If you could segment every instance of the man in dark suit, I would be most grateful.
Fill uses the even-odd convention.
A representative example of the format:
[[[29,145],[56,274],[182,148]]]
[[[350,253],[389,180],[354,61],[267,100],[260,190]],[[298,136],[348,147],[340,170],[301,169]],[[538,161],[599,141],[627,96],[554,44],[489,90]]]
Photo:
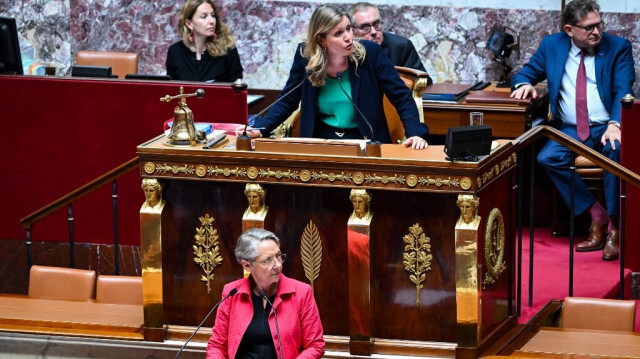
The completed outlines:
[[[620,162],[620,138],[621,98],[627,94],[633,94],[632,87],[635,77],[631,44],[628,40],[602,32],[605,24],[601,19],[599,4],[594,0],[574,0],[567,5],[563,14],[564,31],[545,37],[537,51],[519,73],[512,80],[513,92],[511,96],[519,99],[538,95],[532,85],[547,79],[550,103],[554,118],[552,124],[565,134],[599,151],[612,160]],[[577,251],[592,251],[604,248],[603,260],[613,260],[618,258],[619,179],[611,173],[604,172],[604,186],[607,210],[595,199],[579,176],[575,179],[575,199],[574,216],[589,210],[592,221],[587,239],[577,245]],[[538,155],[538,161],[546,170],[566,203],[570,202],[570,172],[571,150],[553,141],[548,141]]]
[[[394,66],[399,66],[406,67],[426,72],[426,71],[414,46],[410,40],[394,34],[382,31],[382,22],[378,10],[373,4],[365,2],[360,2],[351,6],[347,12],[354,30],[354,36],[378,43],[381,47]],[[432,79],[428,77],[428,84],[432,84]]]

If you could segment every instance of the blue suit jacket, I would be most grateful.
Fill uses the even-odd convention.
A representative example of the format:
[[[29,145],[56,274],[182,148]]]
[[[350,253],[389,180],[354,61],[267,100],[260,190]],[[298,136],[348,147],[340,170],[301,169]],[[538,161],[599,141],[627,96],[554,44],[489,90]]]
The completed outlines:
[[[419,113],[409,89],[400,78],[395,68],[379,46],[375,43],[361,39],[360,43],[365,46],[366,54],[365,59],[356,69],[354,63],[349,62],[349,70],[351,86],[351,97],[373,128],[375,140],[389,144],[391,140],[383,108],[383,94],[386,94],[390,101],[396,108],[402,120],[405,131],[407,137],[418,136],[426,138],[429,128],[424,124],[419,122]],[[313,137],[316,122],[318,95],[318,88],[313,86],[308,79],[296,90],[274,105],[266,116],[255,120],[253,127],[264,127],[262,134],[266,136],[296,110],[299,103],[301,107],[300,124],[300,137]],[[300,44],[296,50],[293,64],[291,68],[289,78],[279,98],[288,92],[305,79],[308,60],[300,55],[305,44]],[[356,109],[356,119],[361,135],[371,138],[371,131]]]
[[[633,94],[632,86],[635,79],[634,61],[632,55],[632,47],[630,42],[623,38],[603,33],[601,40],[595,51],[595,65],[596,79],[599,95],[605,107],[609,112],[611,121],[620,121],[621,115],[621,98],[627,94]],[[551,110],[555,119],[560,120],[559,113],[559,92],[566,62],[571,45],[571,38],[563,32],[547,36],[542,41],[539,47],[529,61],[518,74],[514,76],[511,82],[513,86],[523,83],[528,83],[534,85],[541,81],[547,79]]]

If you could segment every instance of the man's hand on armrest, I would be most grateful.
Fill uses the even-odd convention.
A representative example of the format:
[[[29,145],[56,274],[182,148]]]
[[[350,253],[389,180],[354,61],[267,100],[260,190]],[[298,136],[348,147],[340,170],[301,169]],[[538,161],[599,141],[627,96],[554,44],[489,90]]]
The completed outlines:
[[[518,86],[516,90],[514,90],[510,96],[511,97],[517,99],[523,99],[527,98],[530,93],[532,98],[537,98],[537,93],[535,89],[532,85],[528,84],[523,84],[519,86]]]

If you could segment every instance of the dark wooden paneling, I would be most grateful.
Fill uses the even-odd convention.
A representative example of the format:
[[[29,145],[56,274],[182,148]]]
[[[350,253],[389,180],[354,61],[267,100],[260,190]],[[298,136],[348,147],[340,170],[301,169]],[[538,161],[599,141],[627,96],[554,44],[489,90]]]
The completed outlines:
[[[456,203],[457,195],[451,194],[416,193],[402,193],[376,190],[373,194],[372,204],[375,225],[371,248],[372,253],[373,309],[372,319],[374,336],[381,338],[454,342],[456,322],[454,226],[458,215]],[[404,243],[403,236],[409,233],[409,228],[416,223],[420,225],[431,240],[431,252],[433,256],[431,271],[427,272],[420,295],[420,305],[416,308],[416,287],[409,279],[409,272],[405,271],[403,264]]]

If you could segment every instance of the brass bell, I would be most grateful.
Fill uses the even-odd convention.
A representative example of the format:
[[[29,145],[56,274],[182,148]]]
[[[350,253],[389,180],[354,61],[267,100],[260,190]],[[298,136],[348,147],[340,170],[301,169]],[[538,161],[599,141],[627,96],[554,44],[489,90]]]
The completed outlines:
[[[173,122],[168,136],[168,140],[163,145],[170,146],[194,146],[206,142],[206,133],[203,131],[197,131],[195,127],[192,111],[187,107],[186,98],[194,96],[201,98],[204,96],[204,90],[198,88],[194,94],[184,94],[184,89],[181,85],[179,95],[173,96],[167,95],[159,100],[168,102],[174,99],[179,99],[179,102],[177,106],[174,110]]]

